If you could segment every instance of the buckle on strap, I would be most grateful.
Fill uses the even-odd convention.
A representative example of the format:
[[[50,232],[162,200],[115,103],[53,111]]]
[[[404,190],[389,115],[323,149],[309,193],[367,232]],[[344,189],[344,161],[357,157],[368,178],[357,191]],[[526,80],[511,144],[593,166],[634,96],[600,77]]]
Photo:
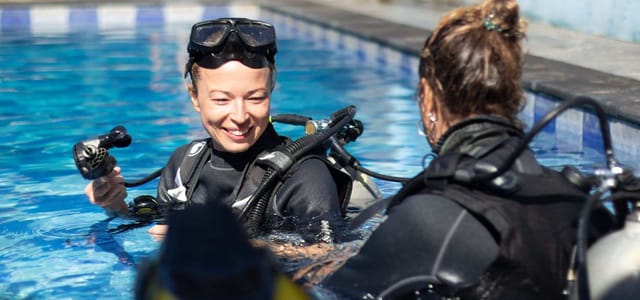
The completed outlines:
[[[295,158],[288,152],[277,149],[272,151],[265,151],[258,155],[255,161],[256,164],[265,166],[273,168],[279,175],[286,173],[295,162]]]

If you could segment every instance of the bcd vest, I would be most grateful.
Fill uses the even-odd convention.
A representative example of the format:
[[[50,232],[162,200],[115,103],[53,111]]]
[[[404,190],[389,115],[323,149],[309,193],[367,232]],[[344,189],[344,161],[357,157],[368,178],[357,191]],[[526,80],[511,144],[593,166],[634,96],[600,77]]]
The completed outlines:
[[[200,172],[211,156],[211,151],[210,147],[211,143],[210,138],[192,141],[188,147],[189,149],[183,159],[176,175],[180,177],[186,190],[186,198],[190,199],[196,187]],[[245,201],[251,197],[261,184],[267,170],[270,166],[279,165],[274,160],[278,158],[266,154],[271,150],[269,150],[257,155],[256,159],[244,168],[242,178],[232,193],[229,203],[235,203],[239,201]],[[331,162],[319,152],[315,153],[310,153],[298,160],[284,170],[275,186],[270,192],[270,200],[272,202],[285,179],[292,174],[303,161],[313,158],[319,159],[327,165],[329,170],[338,189],[341,210],[344,215],[348,205],[352,187],[352,180],[350,176],[339,169],[340,167]],[[287,138],[285,142],[291,142]]]
[[[500,163],[518,143],[519,138],[510,138],[502,141],[499,148],[497,144],[491,151],[477,155],[466,153],[449,153],[436,158],[430,164],[428,168],[405,185],[393,199],[389,207],[400,204],[407,196],[421,193],[438,194],[459,204],[476,217],[492,234],[500,247],[499,262],[507,262],[526,274],[532,279],[535,293],[553,299],[562,297],[561,293],[565,287],[566,275],[570,262],[572,249],[575,242],[578,214],[588,194],[569,181],[561,173],[538,165],[530,152],[526,152],[513,164],[530,165],[533,172],[519,172],[513,168],[489,182],[479,183],[474,182],[474,177],[483,170],[495,170]],[[606,212],[600,215],[599,219],[610,217]],[[485,289],[482,293],[492,292]]]

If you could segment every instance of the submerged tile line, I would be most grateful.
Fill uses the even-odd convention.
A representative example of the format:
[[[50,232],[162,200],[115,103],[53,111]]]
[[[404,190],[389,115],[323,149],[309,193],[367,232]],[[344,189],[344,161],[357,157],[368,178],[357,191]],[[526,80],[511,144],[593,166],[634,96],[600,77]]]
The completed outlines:
[[[163,25],[177,23],[194,23],[201,20],[227,16],[246,17],[251,18],[257,16],[259,9],[256,5],[242,4],[214,4],[208,5],[192,3],[188,4],[116,4],[74,5],[52,5],[36,4],[12,7],[0,7],[0,31],[5,32],[20,28],[30,28],[33,33],[39,33],[38,27],[47,27],[58,32],[68,32],[69,28],[76,26],[96,25],[100,28],[127,27],[135,26],[141,24],[152,24]]]

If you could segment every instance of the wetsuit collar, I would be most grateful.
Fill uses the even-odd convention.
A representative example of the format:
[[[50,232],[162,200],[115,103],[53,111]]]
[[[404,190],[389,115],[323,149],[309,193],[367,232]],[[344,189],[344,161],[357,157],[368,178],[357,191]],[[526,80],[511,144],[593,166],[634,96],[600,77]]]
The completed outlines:
[[[237,170],[243,170],[247,163],[253,161],[258,154],[265,150],[270,149],[283,144],[283,138],[279,136],[271,124],[269,124],[267,128],[253,146],[250,147],[247,151],[239,153],[233,153],[222,150],[222,147],[213,139],[211,139],[213,156],[212,159],[212,164],[217,167],[232,167]]]
[[[523,132],[512,124],[505,118],[497,115],[481,115],[466,119],[452,126],[442,135],[438,141],[432,148],[433,153],[440,155],[455,151],[465,152],[467,146],[472,147],[478,139],[482,139],[491,133],[498,132],[503,132],[507,131],[511,135],[522,136]]]

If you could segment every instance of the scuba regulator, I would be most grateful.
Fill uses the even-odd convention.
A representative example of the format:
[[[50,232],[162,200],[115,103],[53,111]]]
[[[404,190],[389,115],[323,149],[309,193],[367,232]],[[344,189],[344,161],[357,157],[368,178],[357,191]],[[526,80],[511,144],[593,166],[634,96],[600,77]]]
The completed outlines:
[[[258,231],[266,212],[269,201],[279,178],[285,174],[296,161],[313,150],[323,146],[327,149],[326,142],[338,138],[345,144],[356,139],[362,131],[362,122],[353,119],[356,112],[355,106],[348,106],[333,113],[329,120],[313,121],[309,118],[293,115],[273,118],[271,120],[296,125],[305,125],[306,129],[311,124],[324,124],[312,132],[308,131],[306,135],[282,147],[266,151],[258,155],[256,163],[265,166],[266,170],[259,186],[247,201],[247,205],[242,210],[239,217],[241,221],[252,235]]]

